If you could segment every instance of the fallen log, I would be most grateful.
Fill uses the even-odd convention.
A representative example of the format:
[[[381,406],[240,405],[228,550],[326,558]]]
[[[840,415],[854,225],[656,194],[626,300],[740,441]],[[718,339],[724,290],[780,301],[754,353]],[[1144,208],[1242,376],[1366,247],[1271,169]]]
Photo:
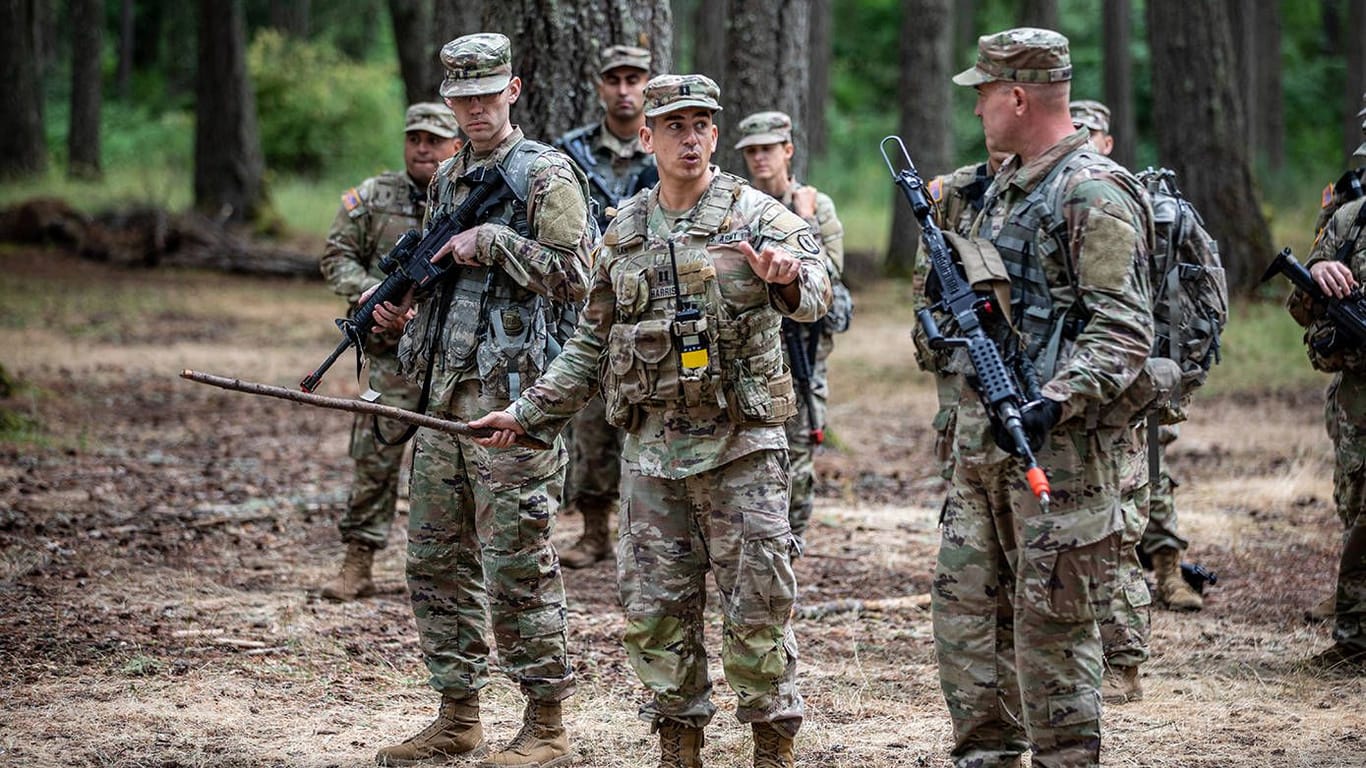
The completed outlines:
[[[340,398],[320,395],[257,382],[246,381],[186,369],[181,372],[180,377],[192,381],[235,391],[287,400],[317,407],[370,415],[462,436],[475,437],[489,437],[494,430],[472,428],[465,422],[442,419],[404,409],[356,399]],[[522,435],[517,440],[517,445],[542,450],[547,450],[550,446],[530,436]]]

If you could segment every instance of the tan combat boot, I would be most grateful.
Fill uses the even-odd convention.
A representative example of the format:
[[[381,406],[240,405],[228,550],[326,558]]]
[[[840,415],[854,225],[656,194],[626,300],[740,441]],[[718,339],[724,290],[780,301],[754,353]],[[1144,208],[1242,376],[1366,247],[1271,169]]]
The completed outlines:
[[[361,597],[367,597],[374,594],[374,586],[372,578],[372,568],[375,549],[361,543],[351,541],[347,546],[345,557],[338,575],[323,585],[321,589],[322,596],[328,599],[338,601],[351,601]]]
[[[771,723],[757,723],[752,723],[754,742],[754,768],[795,768],[794,748],[794,738],[788,736]]]
[[[562,723],[561,706],[559,702],[533,700],[528,701],[524,714],[522,728],[506,747],[500,751],[492,754],[481,764],[482,768],[547,768],[566,765],[574,759],[575,755],[570,749],[566,733]]]
[[[611,505],[585,504],[580,506],[584,522],[584,531],[582,537],[571,547],[560,554],[560,562],[565,568],[576,569],[588,567],[608,557],[612,552],[612,544],[609,532],[609,522],[611,511]]]
[[[1152,561],[1159,600],[1172,610],[1183,611],[1200,611],[1203,607],[1203,599],[1183,578],[1180,566],[1180,551],[1173,547],[1164,547],[1152,553]]]
[[[659,768],[702,768],[701,756],[700,752],[705,742],[703,729],[684,725],[674,721],[662,721],[657,724],[660,740],[660,757]]]
[[[381,766],[403,766],[425,764],[439,764],[481,757],[487,754],[479,712],[478,693],[462,697],[443,695],[441,706],[436,720],[422,731],[397,745],[380,748],[376,756],[376,763]]]
[[[1336,594],[1330,594],[1312,608],[1304,612],[1304,617],[1307,622],[1316,623],[1334,621],[1336,613]]]
[[[1107,664],[1103,674],[1102,685],[1102,698],[1105,703],[1117,705],[1143,700],[1143,695],[1138,666],[1124,666]]]

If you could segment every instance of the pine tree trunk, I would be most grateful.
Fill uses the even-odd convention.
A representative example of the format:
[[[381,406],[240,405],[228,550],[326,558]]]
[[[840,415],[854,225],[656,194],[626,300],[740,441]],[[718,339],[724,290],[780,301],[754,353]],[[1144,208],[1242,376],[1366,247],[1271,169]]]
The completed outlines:
[[[727,92],[726,73],[728,19],[732,2],[738,3],[743,0],[698,0],[694,24],[694,37],[692,72],[704,74],[712,78],[719,86],[723,95]]]
[[[1148,19],[1154,83],[1163,84],[1153,92],[1153,121],[1157,128],[1159,151],[1163,164],[1176,171],[1183,191],[1202,214],[1209,230],[1218,241],[1230,291],[1248,292],[1256,286],[1263,267],[1272,254],[1270,234],[1257,199],[1246,142],[1246,118],[1237,89],[1244,87],[1236,69],[1231,24],[1222,0],[1148,0]]]
[[[121,0],[120,5],[119,40],[116,86],[118,98],[122,100],[127,100],[130,94],[135,42],[135,4],[133,0]]]
[[[903,0],[900,91],[898,98],[901,106],[899,116],[900,134],[918,170],[926,181],[935,175],[953,170],[953,135],[951,127],[953,11],[952,0]],[[888,276],[909,277],[912,273],[919,244],[920,229],[909,206],[900,192],[887,181],[888,194],[894,196],[892,229],[884,270]],[[978,147],[985,158],[985,147],[979,143]]]
[[[439,99],[438,90],[441,77],[441,65],[437,56],[440,49],[412,42],[428,39],[427,30],[431,29],[433,22],[431,0],[389,0],[388,4],[395,40],[401,78],[404,84],[406,102],[410,104]]]
[[[552,0],[509,0],[485,6],[482,29],[499,31],[511,38],[513,71],[524,83],[523,93],[512,114],[513,122],[521,126],[528,137],[549,142],[564,132],[583,123],[602,118],[596,90],[588,85],[597,81],[597,58],[601,48],[615,44],[641,45],[651,50],[656,71],[669,71],[672,52],[672,17],[668,0],[587,0],[569,5]],[[575,51],[573,57],[561,54],[566,51]]]
[[[1111,134],[1114,140],[1112,157],[1123,166],[1132,167],[1136,159],[1136,141],[1137,135],[1133,104],[1132,57],[1130,51],[1132,33],[1131,4],[1129,0],[1109,0],[1103,4],[1104,100],[1111,111]]]
[[[47,166],[47,153],[43,128],[42,87],[34,46],[34,0],[0,0],[4,21],[0,26],[0,82],[5,84],[0,91],[0,179],[11,179],[41,173]]]
[[[716,163],[723,169],[742,176],[747,175],[742,153],[732,147],[738,138],[737,125],[747,114],[769,110],[783,111],[799,122],[806,114],[809,69],[805,48],[810,38],[811,0],[733,0],[726,33],[725,82],[721,91],[721,134]],[[793,141],[797,149],[792,162],[792,170],[797,179],[805,179],[808,153],[806,146],[806,127],[798,123],[793,125]]]
[[[1017,7],[1017,15],[1018,25],[1024,27],[1035,27],[1053,30],[1059,30],[1059,15],[1058,0],[1022,0]]]
[[[246,73],[244,20],[241,0],[199,0],[198,34],[199,48],[196,82],[196,108],[194,190],[195,207],[214,219],[235,222],[249,221],[255,218],[263,202],[263,159],[259,140],[254,93]]]
[[[828,133],[825,118],[825,112],[830,90],[830,71],[832,54],[833,0],[813,0],[811,14],[809,52],[810,68],[807,110],[804,122],[806,130],[806,148],[808,157],[812,159],[822,157],[826,151]]]
[[[305,39],[309,36],[310,20],[310,0],[270,0],[270,26],[293,38],[300,39]]]
[[[1356,164],[1352,158],[1352,153],[1363,142],[1362,119],[1356,115],[1366,101],[1362,96],[1366,91],[1366,51],[1360,41],[1366,40],[1366,0],[1347,0],[1346,29],[1342,31],[1343,46],[1346,50],[1347,71],[1345,81],[1343,132],[1343,143],[1345,163],[1349,167]]]
[[[1282,24],[1279,4],[1275,2],[1259,2],[1254,5],[1256,12],[1256,49],[1259,54],[1256,59],[1251,88],[1256,88],[1258,109],[1255,113],[1249,111],[1249,120],[1257,123],[1258,142],[1252,145],[1258,150],[1270,169],[1277,170],[1283,166],[1285,131],[1282,86],[1281,44]]]
[[[70,0],[70,15],[72,54],[70,121],[68,136],[68,175],[74,178],[97,179],[102,175],[101,165],[100,124],[102,93],[102,45],[104,17],[102,0]]]

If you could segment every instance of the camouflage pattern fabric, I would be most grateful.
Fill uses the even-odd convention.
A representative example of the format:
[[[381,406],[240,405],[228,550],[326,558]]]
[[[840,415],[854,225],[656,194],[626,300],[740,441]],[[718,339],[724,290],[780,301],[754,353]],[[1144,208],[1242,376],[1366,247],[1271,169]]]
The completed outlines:
[[[474,442],[420,429],[415,449],[410,502],[408,581],[424,654],[434,688],[459,695],[477,690],[487,681],[484,605],[488,604],[500,665],[532,699],[561,700],[573,690],[573,671],[566,658],[567,627],[560,567],[549,542],[567,455],[560,440],[551,434],[549,451],[484,449]],[[492,211],[476,237],[478,259],[526,289],[529,303],[537,297],[572,303],[583,298],[591,234],[584,185],[566,158],[551,150],[531,161],[525,213],[529,238],[506,224],[508,211]],[[399,356],[407,371],[424,371],[426,355],[435,355],[428,413],[465,422],[506,405],[482,379],[474,355],[457,364],[449,350],[488,335],[489,319],[479,317],[480,305],[452,302],[443,327],[431,331],[438,315],[436,295],[419,296],[416,318],[406,326]],[[433,179],[428,217],[458,204],[468,192],[457,180],[473,166],[499,163],[524,137],[518,128],[488,156],[476,159],[469,144],[439,168]],[[428,349],[433,337],[441,347]]]
[[[1326,429],[1335,446],[1334,501],[1344,530],[1336,593],[1336,615],[1333,636],[1336,643],[1366,650],[1366,514],[1366,415],[1366,357],[1358,349],[1343,355],[1344,364],[1327,389],[1325,412]],[[1359,210],[1366,200],[1359,200],[1341,207],[1331,218],[1321,234],[1306,265],[1334,258],[1346,239]],[[1366,238],[1359,237],[1350,247],[1348,265],[1358,282],[1366,282]]]
[[[955,435],[957,459],[944,514],[941,544],[932,596],[933,621],[941,682],[954,724],[953,760],[957,766],[1000,765],[1032,747],[1035,765],[1098,765],[1101,734],[1100,710],[1103,655],[1098,623],[1111,613],[1125,521],[1120,498],[1120,475],[1126,459],[1120,430],[1093,424],[1095,410],[1118,398],[1141,371],[1152,344],[1147,260],[1152,240],[1150,211],[1121,167],[1104,164],[1084,167],[1054,182],[1061,186],[1059,218],[1072,233],[1070,253],[1056,252],[1041,265],[1058,311],[1081,299],[1092,313],[1088,323],[1062,351],[1055,371],[1042,387],[1042,394],[1062,404],[1062,417],[1037,455],[1052,481],[1053,503],[1045,513],[1026,486],[1022,462],[996,448],[983,407],[968,387],[963,389]],[[1087,131],[1079,130],[1025,165],[1011,157],[996,177],[978,221],[978,235],[990,239],[999,233],[1011,212],[1056,166],[1087,146]],[[1061,258],[1071,259],[1077,279],[1069,282]]]
[[[1148,522],[1150,490],[1146,423],[1141,423],[1126,432],[1117,446],[1125,455],[1120,484],[1122,497],[1121,506],[1124,524],[1120,544],[1120,560],[1116,580],[1111,616],[1099,622],[1105,661],[1111,666],[1138,666],[1149,658],[1150,608],[1152,598],[1136,549],[1150,526]]]
[[[640,718],[652,723],[665,719],[703,728],[714,715],[703,633],[707,570],[712,571],[721,601],[723,670],[738,699],[736,714],[740,722],[800,722],[804,706],[796,687],[797,647],[789,616],[795,601],[796,585],[791,564],[793,542],[787,520],[787,479],[785,451],[771,449],[752,452],[728,464],[677,481],[644,475],[639,465],[628,461],[617,548],[618,580],[627,617],[625,642],[633,667],[653,697],[640,708]]]
[[[324,277],[335,293],[345,297],[352,312],[360,295],[386,277],[377,265],[403,232],[420,226],[426,196],[405,173],[388,172],[366,180],[346,193],[329,231],[320,265]],[[344,543],[359,542],[375,548],[385,547],[395,514],[401,465],[406,445],[386,446],[374,438],[375,418],[359,415],[353,422],[349,451],[356,464],[347,509],[337,524]],[[366,340],[365,351],[370,363],[368,387],[383,394],[380,403],[407,409],[416,408],[421,388],[399,374],[395,350],[399,334],[382,330]],[[390,441],[405,433],[405,424],[378,419],[379,432]]]
[[[1069,43],[1066,37],[1055,31],[1037,28],[1021,27],[979,37],[977,61],[974,66],[954,76],[953,82],[961,86],[972,86],[995,81],[1045,84],[1069,81],[1072,76]]]
[[[736,386],[763,386],[753,379],[731,379],[727,373],[720,390],[695,403],[641,399],[627,428],[618,556],[619,582],[628,622],[625,644],[637,674],[654,696],[642,709],[643,716],[703,724],[711,717],[701,619],[706,595],[702,577],[710,568],[723,595],[726,620],[721,652],[723,668],[740,701],[736,714],[752,721],[782,722],[794,734],[803,709],[792,678],[797,654],[789,617],[795,591],[790,560],[795,545],[788,522],[787,448],[781,422],[731,418]],[[779,316],[810,323],[826,313],[832,296],[823,254],[804,222],[771,198],[713,167],[711,184],[687,217],[671,218],[659,207],[657,188],[636,195],[609,228],[594,266],[589,298],[576,333],[543,377],[508,409],[532,436],[552,435],[599,387],[599,361],[635,364],[619,355],[623,331],[642,335],[650,325],[636,320],[673,306],[675,290],[702,304],[716,339],[708,347],[708,370],[739,371],[738,360],[767,360],[780,369]],[[788,306],[774,288],[759,281],[730,236],[748,233],[801,259],[798,306]],[[628,380],[608,376],[607,402],[620,401]],[[767,380],[775,416],[781,412],[781,377]],[[733,317],[766,331],[736,335]],[[680,354],[667,345],[658,361]],[[759,390],[747,389],[747,395],[764,401]],[[675,258],[669,259],[669,237],[675,244]]]
[[[958,168],[949,174],[936,177],[927,184],[927,192],[934,205],[931,213],[941,230],[967,235],[978,212],[991,179],[986,162]],[[936,437],[934,451],[941,468],[941,478],[950,480],[953,472],[953,451],[957,404],[961,396],[962,380],[961,375],[944,370],[944,354],[929,349],[924,332],[917,324],[912,331],[919,367],[935,374],[938,408],[932,422]],[[924,287],[931,270],[928,255],[922,247],[917,249],[912,286],[913,307],[917,311],[928,305]]]
[[[812,422],[826,428],[829,394],[828,359],[834,347],[834,334],[820,324],[802,326],[804,331],[800,346],[805,350],[807,342],[806,334],[814,329],[819,335],[810,383],[814,415],[809,408],[805,398],[799,395],[797,399],[797,413],[784,424],[788,443],[792,484],[789,511],[789,521],[800,550],[804,545],[804,535],[814,508],[814,457],[816,447],[810,436]],[[829,275],[832,281],[839,281],[844,267],[843,226],[839,219],[832,199],[824,193],[817,192],[815,218],[806,222],[817,233],[827,256]],[[793,194],[801,186],[794,183],[780,200],[791,211]],[[792,369],[788,348],[784,345],[784,361]]]
[[[566,454],[561,443],[548,452],[516,447],[505,450],[483,448],[474,441],[423,428],[416,434],[408,535],[407,578],[422,649],[433,689],[462,697],[487,685],[488,628],[492,630],[501,669],[532,699],[558,702],[573,693],[574,677],[567,650],[567,613],[559,559],[550,543]],[[431,410],[439,418],[466,420],[485,411],[477,382],[465,382],[455,390],[452,408]]]

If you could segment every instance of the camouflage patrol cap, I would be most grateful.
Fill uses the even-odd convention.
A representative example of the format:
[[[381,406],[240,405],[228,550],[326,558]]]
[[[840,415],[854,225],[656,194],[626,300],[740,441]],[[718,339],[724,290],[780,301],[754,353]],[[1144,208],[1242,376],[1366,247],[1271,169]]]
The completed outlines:
[[[974,66],[954,76],[953,83],[964,86],[973,86],[994,81],[1047,84],[1068,81],[1072,76],[1068,39],[1064,36],[1052,30],[1024,27],[982,36],[978,40],[978,57]]]
[[[651,52],[644,48],[622,45],[614,45],[602,50],[598,71],[600,75],[614,69],[624,67],[637,69],[648,72],[652,61]]]
[[[1110,133],[1110,120],[1111,114],[1109,108],[1101,102],[1093,100],[1076,100],[1069,104],[1072,122],[1075,127]]]
[[[777,111],[766,111],[749,115],[741,121],[738,128],[742,138],[734,145],[734,149],[741,149],[748,146],[790,143],[792,135],[792,120],[787,114]]]
[[[478,33],[460,37],[445,44],[440,51],[440,57],[446,72],[445,77],[440,87],[440,94],[444,97],[473,96],[501,92],[512,79],[510,40],[500,33]]]
[[[414,104],[408,107],[405,117],[405,132],[418,131],[425,131],[443,138],[455,138],[458,134],[458,125],[454,115],[445,104],[433,102],[423,102]]]
[[[678,75],[674,74],[663,74],[653,78],[647,83],[644,93],[644,113],[646,117],[654,117],[673,111],[690,107],[695,107],[707,109],[714,113],[722,110],[719,101],[719,88],[715,82],[707,76],[699,74]]]

